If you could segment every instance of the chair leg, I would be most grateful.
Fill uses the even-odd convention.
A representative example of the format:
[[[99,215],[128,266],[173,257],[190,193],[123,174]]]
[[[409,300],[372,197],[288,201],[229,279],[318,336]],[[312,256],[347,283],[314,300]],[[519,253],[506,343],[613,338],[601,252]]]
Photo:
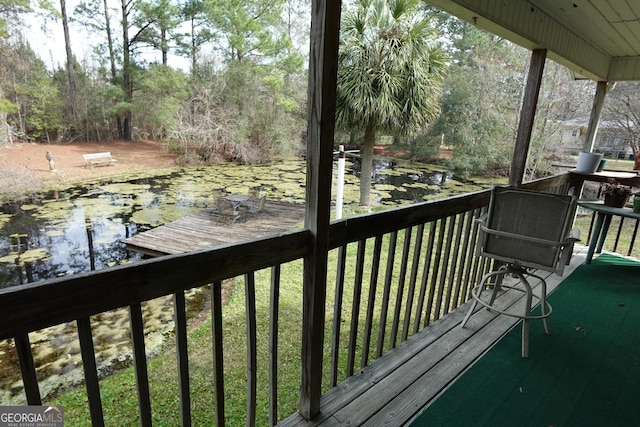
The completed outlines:
[[[547,307],[546,296],[546,282],[543,278],[542,280],[541,287],[541,299],[540,297],[541,303],[541,313],[544,327],[546,335],[550,335],[550,332],[549,327],[547,321],[548,316],[546,314]]]
[[[552,308],[547,304],[546,285],[546,281],[540,276],[526,272],[522,269],[502,269],[485,274],[478,285],[472,289],[471,294],[474,301],[472,305],[461,323],[461,327],[465,327],[471,316],[474,312],[478,303],[486,307],[488,310],[515,317],[522,319],[522,357],[527,358],[529,354],[530,321],[533,319],[542,319],[546,335],[550,333],[547,321],[547,317],[552,313]],[[505,274],[513,274],[517,276],[520,281],[515,285],[505,285],[505,287],[513,289],[518,283],[523,287],[517,290],[525,293],[525,305],[523,314],[517,314],[508,312],[492,306],[501,287]],[[541,284],[541,291],[540,298],[534,297],[540,302],[541,308],[541,315],[532,315],[532,309],[534,298],[532,287],[526,276],[533,277],[539,280]],[[489,283],[489,280],[496,275],[495,283],[491,283],[492,287],[490,298],[488,304],[486,299],[482,299],[482,292]]]
[[[508,269],[505,268],[505,266],[501,266],[499,269],[494,272],[492,272],[492,276],[496,276],[495,280],[492,285],[492,292],[491,297],[489,301],[489,306],[492,306],[496,298],[498,293],[501,289],[501,285],[503,281],[506,274],[508,274]]]
[[[474,311],[478,303],[474,298],[473,302],[472,306],[471,306],[462,322],[461,323],[460,325],[463,329],[466,325],[466,324],[470,318]]]
[[[541,285],[540,301],[541,315],[546,335],[550,335],[550,331],[547,320],[548,316],[547,310],[549,307],[547,303],[547,287],[546,280],[542,277],[538,275],[534,274],[529,274],[529,276],[533,277],[539,280]]]
[[[474,300],[472,305],[460,325],[463,329],[475,310],[476,307],[481,294],[489,279],[494,276],[497,276],[496,283],[493,283],[493,287],[489,305],[493,304],[494,299],[495,300],[497,292],[500,288],[499,285],[502,281],[502,278],[506,272],[501,270],[490,272],[484,275],[479,284],[474,287],[471,291],[471,295],[473,300]],[[487,307],[488,310],[492,310],[491,309]]]
[[[527,358],[529,354],[529,332],[531,309],[533,297],[532,292],[531,286],[522,273],[518,272],[518,275],[521,282],[525,289],[525,311],[523,320],[522,331],[522,357]]]

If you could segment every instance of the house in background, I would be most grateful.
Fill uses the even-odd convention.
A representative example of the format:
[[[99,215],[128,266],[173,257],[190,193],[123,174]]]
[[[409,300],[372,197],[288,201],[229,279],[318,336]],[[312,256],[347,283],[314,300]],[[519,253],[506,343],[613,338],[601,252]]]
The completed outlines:
[[[599,124],[598,130],[594,144],[594,152],[603,153],[604,157],[613,158],[633,158],[632,151],[627,139],[620,137],[619,124],[614,121],[601,120]],[[575,155],[583,149],[587,132],[589,122],[589,118],[578,118],[561,122],[560,140],[557,148],[562,151],[569,154]]]

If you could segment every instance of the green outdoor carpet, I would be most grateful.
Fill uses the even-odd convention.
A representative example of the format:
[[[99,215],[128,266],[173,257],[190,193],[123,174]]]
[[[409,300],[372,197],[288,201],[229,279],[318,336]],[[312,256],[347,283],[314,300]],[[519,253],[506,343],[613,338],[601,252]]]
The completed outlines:
[[[532,321],[530,335],[530,355],[528,359],[521,358],[521,327],[520,323],[502,339],[413,422],[412,427],[425,426],[545,426],[640,426],[640,264],[603,253],[592,264],[579,266],[557,289],[549,298],[554,310],[549,320],[551,335],[545,336],[541,321]]]

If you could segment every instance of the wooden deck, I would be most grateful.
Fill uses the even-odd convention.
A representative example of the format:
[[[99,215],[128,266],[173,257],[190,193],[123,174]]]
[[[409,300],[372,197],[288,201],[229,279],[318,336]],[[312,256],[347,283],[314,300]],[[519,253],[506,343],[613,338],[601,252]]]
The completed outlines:
[[[322,398],[320,415],[310,422],[305,421],[299,414],[293,414],[278,426],[402,426],[408,424],[427,407],[476,361],[518,323],[518,319],[497,314],[484,309],[478,309],[464,329],[459,326],[469,307],[465,305],[410,338],[401,345],[328,392]],[[570,265],[566,269],[563,277],[551,273],[547,275],[548,292],[552,292],[574,269],[585,261],[586,247],[577,245]],[[510,292],[508,298],[502,297],[501,308],[523,305],[523,294]],[[535,357],[535,346],[530,347],[530,357]],[[522,357],[518,348],[512,357]],[[553,332],[553,323],[551,319],[550,327]]]
[[[242,221],[234,221],[214,216],[211,209],[206,209],[196,213],[188,215],[176,221],[133,236],[124,240],[127,249],[136,251],[152,256],[158,256],[190,252],[204,248],[238,242],[281,233],[290,230],[304,221],[304,205],[274,201],[267,201],[263,210],[260,214]]]

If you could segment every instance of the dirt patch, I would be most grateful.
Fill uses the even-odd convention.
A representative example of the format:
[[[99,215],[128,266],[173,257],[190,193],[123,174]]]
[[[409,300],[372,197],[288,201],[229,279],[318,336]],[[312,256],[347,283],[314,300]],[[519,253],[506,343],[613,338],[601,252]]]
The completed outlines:
[[[177,165],[176,154],[168,151],[165,143],[156,141],[114,141],[101,143],[92,143],[86,142],[39,144],[18,143],[0,147],[0,179],[3,184],[0,193],[6,196],[13,196],[44,188],[57,183],[73,184],[89,179],[140,171],[169,168]],[[117,162],[92,168],[85,165],[82,155],[99,152],[110,152]],[[55,169],[51,171],[47,157],[47,152],[51,152]]]

